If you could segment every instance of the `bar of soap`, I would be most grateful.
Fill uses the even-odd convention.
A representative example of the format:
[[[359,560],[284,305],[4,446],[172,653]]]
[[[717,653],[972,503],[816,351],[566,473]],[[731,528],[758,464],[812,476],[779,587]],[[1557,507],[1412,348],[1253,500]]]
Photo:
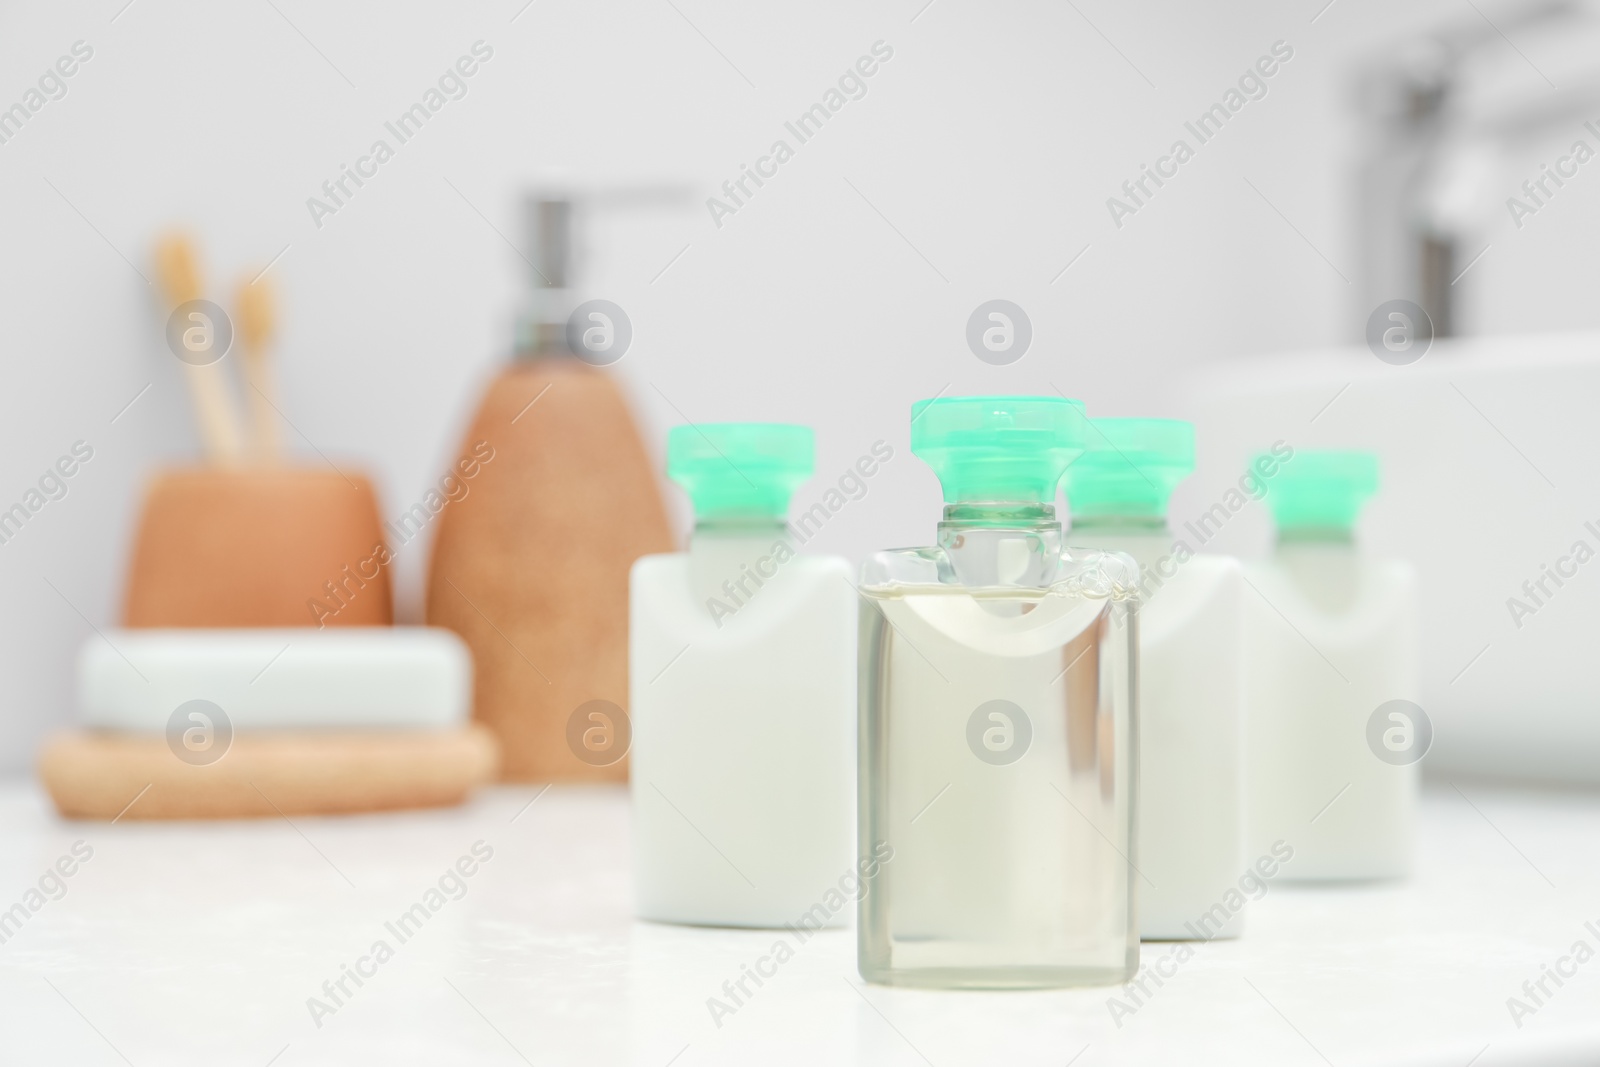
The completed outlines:
[[[90,727],[136,734],[165,734],[178,708],[191,700],[205,700],[221,708],[234,731],[390,729],[446,730],[459,728],[470,717],[473,666],[466,645],[451,631],[430,627],[350,627],[306,629],[124,629],[89,638],[78,659],[78,700],[83,722]]]

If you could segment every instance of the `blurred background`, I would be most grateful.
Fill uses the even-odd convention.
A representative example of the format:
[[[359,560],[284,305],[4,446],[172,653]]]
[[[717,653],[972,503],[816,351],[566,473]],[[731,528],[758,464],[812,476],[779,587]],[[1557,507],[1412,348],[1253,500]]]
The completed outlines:
[[[1175,499],[1174,525],[1214,504],[1250,452],[1271,443],[1378,448],[1386,481],[1362,528],[1369,548],[1414,559],[1424,574],[1424,700],[1438,732],[1428,770],[1581,781],[1600,761],[1586,653],[1600,605],[1600,569],[1516,628],[1505,601],[1598,520],[1594,427],[1600,162],[1524,192],[1580,140],[1600,150],[1600,17],[1580,4],[1309,0],[1297,4],[824,2],[785,8],[700,0],[317,5],[288,0],[222,6],[174,0],[0,6],[0,108],[12,105],[78,41],[92,50],[56,98],[0,132],[0,194],[7,208],[0,250],[0,507],[11,506],[78,440],[94,450],[68,489],[0,547],[0,668],[8,713],[0,718],[0,769],[26,771],[43,736],[74,721],[71,660],[86,637],[117,622],[132,525],[147,472],[198,454],[181,365],[166,348],[151,251],[160,233],[182,226],[200,240],[208,287],[222,294],[266,268],[279,296],[282,436],[297,458],[371,473],[387,519],[407,510],[448,468],[485,381],[507,361],[530,280],[524,202],[533,190],[674,192],[603,198],[575,227],[573,292],[625,308],[634,341],[615,367],[657,461],[666,429],[687,420],[794,420],[817,428],[819,477],[796,497],[803,508],[879,439],[896,450],[865,497],[827,525],[814,548],[858,559],[877,546],[927,543],[940,505],[933,475],[905,450],[909,404],[937,393],[1056,393],[1083,399],[1092,414],[1196,417],[1202,468]],[[1426,306],[1442,337],[1419,363],[1392,367],[1362,340],[1377,305],[1399,297]],[[967,347],[967,317],[991,298],[1024,308],[1034,335],[1022,360],[992,367]],[[386,129],[479,41],[491,54],[454,98],[402,145]],[[893,56],[803,145],[785,130],[879,41]],[[1264,89],[1202,145],[1187,128],[1269,54],[1281,59]],[[734,215],[706,204],[781,137],[798,148]],[[307,206],[381,137],[397,149],[332,215]],[[1181,137],[1197,151],[1130,215],[1107,206]],[[426,539],[397,553],[397,615],[420,621]],[[1267,543],[1265,509],[1251,504],[1216,544],[1249,555]],[[685,500],[670,492],[676,531],[687,529]]]

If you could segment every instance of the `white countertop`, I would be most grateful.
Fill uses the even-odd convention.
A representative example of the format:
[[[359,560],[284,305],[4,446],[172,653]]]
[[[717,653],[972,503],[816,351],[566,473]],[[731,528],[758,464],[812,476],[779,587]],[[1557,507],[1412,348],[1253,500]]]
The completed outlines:
[[[626,793],[615,789],[559,788],[489,790],[461,810],[350,818],[203,824],[64,823],[31,782],[0,788],[0,909],[10,909],[77,840],[94,851],[0,948],[0,1064],[315,1064],[848,1064],[1019,1065],[1202,1064],[1436,1064],[1442,1067],[1600,1063],[1600,957],[1586,961],[1518,1028],[1506,1003],[1581,940],[1600,951],[1600,893],[1600,794],[1511,792],[1486,786],[1438,787],[1425,795],[1419,873],[1408,885],[1335,890],[1276,884],[1253,909],[1242,941],[1200,945],[1119,1029],[1107,1004],[1118,989],[992,993],[925,992],[864,986],[855,972],[853,933],[829,930],[808,940],[732,1015],[714,1022],[706,1002],[786,934],[664,927],[631,920]],[[494,852],[403,944],[388,928],[479,840]],[[372,974],[317,1025],[306,1001],[384,939],[393,958],[361,965]],[[1146,963],[1177,951],[1174,945],[1145,945]]]

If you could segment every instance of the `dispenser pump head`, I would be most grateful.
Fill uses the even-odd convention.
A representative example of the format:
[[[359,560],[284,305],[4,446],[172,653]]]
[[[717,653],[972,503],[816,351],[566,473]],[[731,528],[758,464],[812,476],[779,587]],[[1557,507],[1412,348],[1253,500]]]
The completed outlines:
[[[531,194],[524,201],[524,241],[530,286],[524,311],[519,318],[515,346],[516,356],[522,360],[569,354],[566,336],[566,317],[570,312],[568,290],[571,280],[573,203],[568,199]]]
[[[726,423],[678,426],[668,432],[667,475],[690,494],[698,522],[733,521],[784,522],[794,490],[812,475],[814,462],[814,433],[809,427],[774,423]]]
[[[1165,518],[1170,496],[1175,486],[1193,471],[1195,462],[1193,424],[1179,420],[1144,418],[1098,418],[1088,420],[1088,450],[1066,473],[1066,493],[1074,521],[1103,517]]]
[[[596,212],[614,209],[686,206],[694,200],[687,187],[669,185],[601,188],[557,185],[530,190],[522,196],[522,233],[517,250],[529,283],[521,298],[514,343],[517,358],[576,355],[595,365],[606,365],[621,357],[625,344],[608,358],[590,359],[602,353],[582,351],[575,334],[569,334],[569,319],[576,309],[572,293],[585,283],[588,257],[585,227]]]
[[[565,199],[552,199],[540,196],[530,198],[526,204],[529,246],[532,251],[531,266],[534,274],[533,283],[536,287],[562,289],[569,287],[570,279],[572,220],[572,201]]]
[[[1062,473],[1085,451],[1086,423],[1082,402],[1056,397],[1023,396],[949,397],[920,401],[912,406],[911,450],[934,470],[942,485],[947,505],[989,502],[1024,503],[1053,503]]]
[[[1362,505],[1376,492],[1379,482],[1379,460],[1374,453],[1362,451],[1296,451],[1288,461],[1266,456],[1257,458],[1254,468],[1259,469],[1269,460],[1277,466],[1276,474],[1265,480],[1267,501],[1279,530],[1313,528],[1348,530],[1353,527]]]

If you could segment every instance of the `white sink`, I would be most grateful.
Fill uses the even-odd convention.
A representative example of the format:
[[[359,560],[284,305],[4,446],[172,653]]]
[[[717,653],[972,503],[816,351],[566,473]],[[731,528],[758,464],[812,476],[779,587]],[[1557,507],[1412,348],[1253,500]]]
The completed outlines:
[[[1363,347],[1212,364],[1193,384],[1191,414],[1198,424],[1199,470],[1173,501],[1174,530],[1218,502],[1239,477],[1250,454],[1281,439],[1296,448],[1361,447],[1380,453],[1383,485],[1359,523],[1360,542],[1372,552],[1411,558],[1421,577],[1423,705],[1435,724],[1435,743],[1424,767],[1433,773],[1600,782],[1600,333],[1437,341],[1423,360],[1408,366],[1385,365]],[[1207,548],[1253,556],[1269,549],[1272,529],[1264,507],[1252,502],[1228,522]],[[1584,563],[1570,558],[1560,587],[1548,578],[1538,604],[1524,591],[1582,540],[1595,555]],[[1507,602],[1514,596],[1535,610],[1515,620]]]

